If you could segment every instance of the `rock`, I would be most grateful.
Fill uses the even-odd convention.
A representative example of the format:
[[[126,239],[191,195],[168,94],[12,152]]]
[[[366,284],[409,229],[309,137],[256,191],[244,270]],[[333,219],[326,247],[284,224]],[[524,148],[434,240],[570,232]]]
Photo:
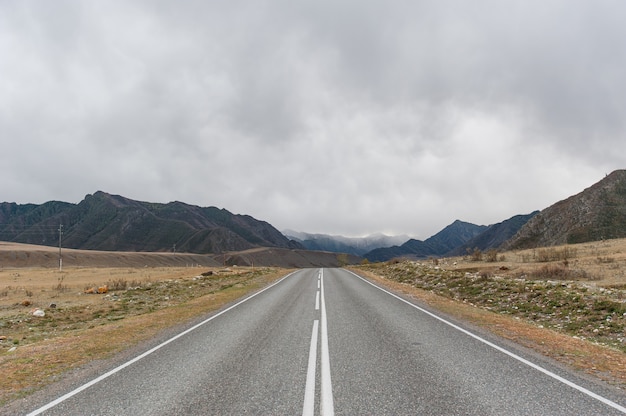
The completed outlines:
[[[56,303],[50,303],[49,308],[53,309],[57,307]]]
[[[9,352],[13,352],[18,348],[14,346],[14,347],[11,348],[7,351]]]
[[[43,317],[45,316],[45,312],[41,309],[35,309],[32,313],[33,316],[39,317]]]

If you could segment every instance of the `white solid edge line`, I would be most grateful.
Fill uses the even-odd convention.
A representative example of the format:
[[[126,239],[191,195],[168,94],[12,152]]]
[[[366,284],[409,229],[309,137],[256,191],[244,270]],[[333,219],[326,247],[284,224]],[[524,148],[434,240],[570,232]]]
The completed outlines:
[[[315,310],[319,310],[320,306],[320,291],[317,291],[316,294],[315,306]]]
[[[51,408],[94,385],[127,367],[151,354],[172,342],[202,326],[225,313],[251,299],[278,284],[298,271],[297,270],[290,273],[269,286],[259,291],[218,313],[182,332],[158,345],[121,365],[98,377],[68,393],[26,415],[27,416],[33,416],[38,415]]]
[[[621,412],[626,414],[626,408],[585,388],[574,383],[552,372],[505,349],[493,343],[434,314],[402,298],[387,290],[380,287],[349,270],[344,269],[365,282],[407,304],[461,332],[517,360],[528,366],[545,374],[552,378],[597,400]]]
[[[323,270],[321,273],[321,385],[320,414],[323,416],[334,416],[334,407],[331,376],[330,369],[327,325],[327,321],[325,304]]]
[[[317,350],[319,321],[314,319],[313,326],[310,347],[306,380],[304,402],[302,416],[314,416],[315,398],[315,389],[317,357]]]

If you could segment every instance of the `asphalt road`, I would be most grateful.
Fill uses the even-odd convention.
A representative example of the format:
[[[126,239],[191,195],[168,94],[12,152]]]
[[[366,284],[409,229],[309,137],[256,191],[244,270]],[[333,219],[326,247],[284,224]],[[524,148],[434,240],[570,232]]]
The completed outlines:
[[[198,325],[92,380],[86,380],[75,389],[49,403],[34,404],[30,414],[59,415],[313,415],[614,415],[626,413],[626,395],[613,388],[580,376],[508,342],[466,331],[462,325],[439,317],[420,306],[383,290],[347,271],[339,269],[304,269],[287,276],[271,287],[210,317]]]

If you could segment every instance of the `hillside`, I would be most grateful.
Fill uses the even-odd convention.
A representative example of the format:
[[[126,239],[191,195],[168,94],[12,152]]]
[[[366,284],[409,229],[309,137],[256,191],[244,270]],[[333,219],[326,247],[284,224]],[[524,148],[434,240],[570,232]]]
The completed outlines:
[[[282,248],[267,248],[263,247],[242,251],[207,255],[183,253],[159,252],[136,252],[62,249],[63,269],[91,267],[102,268],[132,267],[136,268],[153,267],[186,267],[195,266],[212,267],[241,266],[264,267],[300,268],[311,267],[339,267],[348,264],[358,264],[363,258],[343,254]],[[58,254],[58,248],[46,246],[0,242],[0,264],[4,268],[40,268],[57,269],[59,265]]]
[[[40,205],[30,204],[0,203],[0,240],[23,243],[56,246],[59,242],[59,225],[63,224],[62,245],[69,248],[94,250],[154,252],[175,251],[191,253],[216,253],[245,250],[257,247],[302,248],[298,243],[289,240],[267,222],[257,220],[250,216],[233,214],[226,210],[213,207],[204,208],[179,202],[172,202],[165,204],[135,201],[118,195],[112,195],[100,191],[88,196],[78,204],[53,201]]]
[[[377,248],[390,247],[401,244],[409,240],[409,236],[389,236],[382,234],[375,234],[365,237],[359,238],[339,236],[340,235],[314,234],[289,230],[284,230],[283,234],[291,240],[297,241],[309,250],[314,250],[327,251],[341,253],[347,253],[359,256]]]
[[[545,209],[536,215],[523,226],[513,238],[503,245],[503,249],[518,249],[579,243],[583,242],[626,237],[626,170],[616,170],[597,183],[577,194],[555,204]]]
[[[483,232],[487,227],[456,220],[455,222],[447,226],[443,230],[424,241],[412,239],[401,245],[387,248],[381,248],[370,251],[363,256],[370,261],[385,261],[396,257],[419,258],[425,258],[431,256],[441,256],[458,247]]]

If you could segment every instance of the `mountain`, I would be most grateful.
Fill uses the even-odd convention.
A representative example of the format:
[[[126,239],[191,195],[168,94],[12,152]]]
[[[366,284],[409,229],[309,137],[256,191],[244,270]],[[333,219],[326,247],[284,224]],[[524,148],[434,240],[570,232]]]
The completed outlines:
[[[540,211],[536,211],[526,215],[517,215],[509,219],[499,223],[491,225],[483,232],[447,253],[446,256],[455,256],[464,255],[470,250],[477,248],[483,251],[500,247],[504,243],[515,235],[521,228],[526,223]]]
[[[361,238],[354,238],[335,235],[319,234],[312,234],[290,230],[284,230],[283,235],[290,239],[298,242],[304,246],[307,250],[313,250],[352,254],[360,256],[374,249],[384,247],[389,247],[406,242],[410,238],[407,236],[387,236],[383,234],[375,234]]]
[[[62,225],[62,246],[69,248],[114,251],[178,251],[192,253],[217,253],[227,251],[245,250],[257,247],[304,248],[299,244],[289,240],[267,222],[257,220],[250,216],[233,214],[226,210],[213,207],[204,208],[179,202],[172,202],[165,204],[135,201],[127,198],[98,191],[77,204],[53,201],[40,205],[30,204],[0,203],[0,240],[52,246],[59,244],[59,226]]]
[[[597,183],[577,194],[555,204],[543,210],[526,223],[503,247],[507,249],[518,249],[540,247],[626,237],[626,170],[616,170]]]
[[[364,254],[364,257],[370,261],[386,261],[396,257],[425,258],[431,256],[441,256],[460,246],[481,233],[487,229],[487,227],[456,220],[438,233],[424,241],[412,239],[401,245],[387,248],[379,248]]]

